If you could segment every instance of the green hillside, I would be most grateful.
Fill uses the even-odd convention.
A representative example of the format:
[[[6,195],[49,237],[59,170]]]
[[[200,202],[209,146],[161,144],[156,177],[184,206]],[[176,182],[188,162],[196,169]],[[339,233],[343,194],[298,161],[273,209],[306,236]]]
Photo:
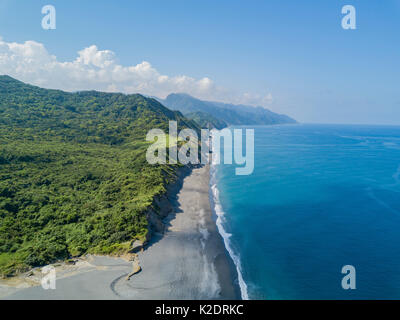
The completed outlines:
[[[171,111],[155,100],[138,95],[130,95],[93,92],[68,93],[56,90],[47,90],[22,83],[7,76],[0,76],[0,276],[10,276],[34,266],[44,265],[53,261],[87,253],[100,253],[107,254],[125,252],[133,239],[146,237],[149,228],[145,210],[152,205],[154,197],[164,193],[166,184],[174,180],[176,167],[165,165],[149,166],[144,158],[149,143],[145,141],[145,135],[150,128],[161,128],[167,130],[169,120],[177,120],[180,127],[196,127],[192,121],[186,119],[178,112]]]
[[[198,112],[189,113],[185,115],[188,119],[192,119],[194,121],[202,128],[212,129],[214,128],[220,130],[227,127],[228,126],[226,122],[222,120],[220,120],[207,113],[196,111]]]

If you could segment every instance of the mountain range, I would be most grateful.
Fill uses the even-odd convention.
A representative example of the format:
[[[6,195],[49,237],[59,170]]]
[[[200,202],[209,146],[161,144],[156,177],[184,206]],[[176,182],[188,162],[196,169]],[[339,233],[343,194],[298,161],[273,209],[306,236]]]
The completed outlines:
[[[263,125],[286,124],[293,124],[297,121],[286,115],[275,113],[263,107],[256,107],[244,105],[239,105],[217,102],[199,100],[187,94],[177,93],[167,95],[166,99],[157,99],[169,109],[179,111],[187,117],[196,121],[200,126],[205,127],[209,126],[219,129],[232,125]]]

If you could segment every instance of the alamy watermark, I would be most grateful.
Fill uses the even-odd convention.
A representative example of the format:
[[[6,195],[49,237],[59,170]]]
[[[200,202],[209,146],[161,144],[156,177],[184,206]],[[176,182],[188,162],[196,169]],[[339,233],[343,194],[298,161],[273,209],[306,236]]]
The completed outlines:
[[[42,268],[42,274],[44,274],[44,275],[41,281],[41,285],[44,290],[55,290],[56,288],[56,271],[54,267],[49,265]]]
[[[45,30],[55,30],[56,28],[56,10],[54,6],[52,5],[45,5],[44,7],[43,5],[41,12],[45,15],[42,19],[42,28]]]
[[[341,12],[344,16],[341,20],[341,25],[343,29],[348,30],[356,30],[356,8],[352,5],[344,5],[341,10]],[[41,11],[43,15],[45,15],[42,19],[42,28],[45,30],[56,30],[56,9],[52,4],[43,6]]]
[[[342,280],[341,284],[343,289],[346,290],[350,290],[348,289],[355,290],[356,288],[356,270],[354,266],[350,265],[346,265],[342,267],[342,274],[346,274],[345,275]]]
[[[212,164],[221,164],[221,150],[223,150],[223,158],[222,160],[224,164],[234,164],[241,166],[235,169],[236,175],[249,175],[253,173],[254,167],[254,129],[245,129],[245,154],[243,154],[243,129],[231,129],[215,130],[201,129],[201,140],[199,141],[198,133],[192,129],[183,129],[178,133],[177,121],[170,121],[168,135],[162,129],[153,129],[149,131],[145,139],[153,144],[147,149],[146,158],[149,164],[177,164],[178,162],[185,165],[190,164],[208,164],[210,161],[210,151]]]
[[[350,5],[346,5],[342,7],[342,14],[346,15],[343,17],[341,22],[342,26],[343,29],[348,30],[348,29],[355,30],[356,28],[356,10],[354,6]]]

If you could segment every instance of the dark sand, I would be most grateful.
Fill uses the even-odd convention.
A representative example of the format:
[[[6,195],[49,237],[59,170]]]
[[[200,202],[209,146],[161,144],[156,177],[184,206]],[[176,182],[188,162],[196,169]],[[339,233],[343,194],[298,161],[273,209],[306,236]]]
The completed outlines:
[[[232,262],[226,251],[212,215],[209,198],[209,165],[199,168],[193,169],[189,175],[182,174],[182,179],[169,194],[173,205],[173,212],[165,219],[166,229],[165,234],[155,234],[145,251],[138,254],[142,271],[127,280],[127,276],[132,270],[132,262],[127,261],[120,258],[89,256],[83,258],[75,265],[71,266],[64,264],[56,266],[57,274],[56,290],[45,290],[39,285],[41,275],[39,269],[34,270],[32,275],[5,281],[0,281],[0,299],[157,299],[240,299],[240,294],[236,278],[236,272]]]

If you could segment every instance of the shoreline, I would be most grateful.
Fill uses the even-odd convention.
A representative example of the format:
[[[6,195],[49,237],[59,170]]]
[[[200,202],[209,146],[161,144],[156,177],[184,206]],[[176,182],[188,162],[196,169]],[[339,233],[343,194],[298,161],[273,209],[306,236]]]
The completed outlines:
[[[225,249],[233,266],[236,277],[236,281],[238,284],[240,295],[242,300],[249,300],[248,292],[248,288],[246,283],[243,278],[240,257],[235,251],[232,247],[231,243],[229,239],[231,234],[226,231],[224,227],[225,217],[225,212],[220,202],[218,185],[217,187],[216,167],[211,166],[210,171],[210,203],[212,206],[213,214],[215,218],[215,223],[217,227],[219,233],[223,241]]]
[[[210,192],[210,166],[207,165],[190,169],[186,167],[178,171],[178,181],[169,187],[166,195],[173,210],[163,220],[164,232],[154,232],[145,250],[137,254],[141,268],[139,272],[132,274],[132,261],[127,261],[121,258],[88,255],[79,259],[72,265],[65,263],[55,264],[57,273],[57,290],[44,290],[40,285],[41,269],[37,268],[21,277],[0,281],[0,299],[106,299],[148,299],[152,300],[223,299],[237,300],[241,298],[235,266],[224,244],[224,240],[219,232],[214,218]]]

